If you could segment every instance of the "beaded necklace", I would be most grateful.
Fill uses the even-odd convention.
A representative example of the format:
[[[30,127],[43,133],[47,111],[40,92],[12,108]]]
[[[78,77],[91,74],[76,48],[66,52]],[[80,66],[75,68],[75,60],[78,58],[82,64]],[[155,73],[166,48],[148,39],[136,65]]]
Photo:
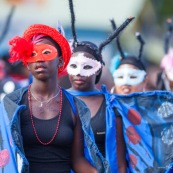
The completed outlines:
[[[60,91],[60,108],[58,118],[57,124],[55,132],[50,140],[51,141],[45,142],[41,141],[41,140],[38,135],[36,129],[33,118],[32,108],[31,97],[31,92],[30,90],[31,84],[28,89],[28,97],[29,105],[30,113],[30,117],[31,121],[35,136],[36,136],[36,138],[39,142],[40,143],[43,145],[49,145],[55,138],[58,132],[61,118],[62,112],[62,106],[63,102],[62,95],[62,91],[61,87],[59,87]]]

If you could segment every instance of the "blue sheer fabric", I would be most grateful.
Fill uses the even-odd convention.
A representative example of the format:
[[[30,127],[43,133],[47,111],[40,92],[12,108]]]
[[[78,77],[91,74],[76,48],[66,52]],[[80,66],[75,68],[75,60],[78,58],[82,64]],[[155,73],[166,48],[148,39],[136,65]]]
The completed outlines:
[[[116,119],[114,115],[113,108],[115,107],[121,116],[123,121],[123,130],[126,146],[126,152],[128,165],[127,172],[138,173],[173,173],[173,107],[173,93],[166,91],[153,91],[137,93],[126,95],[109,94],[106,90],[105,86],[102,86],[102,91],[90,92],[84,92],[70,91],[73,95],[80,96],[89,95],[104,94],[106,101],[106,139],[105,143],[106,151],[106,158],[110,165],[112,173],[118,172],[117,162],[116,143],[116,130],[115,123]]]
[[[123,119],[124,131],[124,135],[126,143],[127,151],[129,159],[130,167],[131,172],[136,173],[164,173],[173,172],[172,164],[173,160],[173,105],[173,95],[171,92],[163,91],[153,91],[149,92],[136,93],[128,95],[112,95],[112,105],[116,107],[121,115]]]
[[[29,88],[25,87],[14,92],[4,97],[3,101],[0,104],[0,172],[7,173],[29,173],[29,164],[25,156],[22,139],[20,127],[20,112],[27,107],[25,105],[21,105],[20,102],[23,95]],[[77,111],[81,121],[84,135],[84,141],[85,149],[84,147],[85,156],[97,169],[99,173],[110,173],[109,165],[100,153],[95,143],[91,128],[90,127],[90,112],[84,103],[80,100],[75,98],[63,89],[63,92],[67,97],[71,104],[75,115]],[[75,106],[74,104],[75,101]]]
[[[118,172],[116,146],[116,120],[113,108],[115,107],[122,117],[123,123],[123,131],[126,144],[128,166],[128,171],[134,173],[169,173],[173,172],[173,97],[173,93],[166,91],[157,91],[138,93],[127,95],[123,95],[109,94],[104,86],[103,86],[101,91],[84,93],[89,95],[96,94],[103,94],[106,101],[106,139],[105,143],[106,151],[106,159],[109,163],[111,169],[110,173],[114,173]],[[15,104],[9,99],[5,101],[0,104],[0,154],[1,158],[0,167],[1,172],[11,172],[12,169],[14,173],[21,172],[23,173],[28,172],[28,163],[23,153],[22,145],[19,127],[19,117],[15,115],[26,106]],[[20,101],[23,91],[20,93],[15,95],[14,100]]]
[[[110,95],[107,91],[105,86],[103,85],[101,91],[96,91],[82,92],[74,90],[70,90],[69,88],[68,92],[75,96],[85,96],[100,95],[104,95],[106,102],[106,114],[105,112],[106,120],[106,136],[105,145],[106,159],[110,165],[111,173],[115,173],[118,172],[117,156],[116,151],[116,120],[114,112],[110,103],[111,103],[110,100],[111,99]]]

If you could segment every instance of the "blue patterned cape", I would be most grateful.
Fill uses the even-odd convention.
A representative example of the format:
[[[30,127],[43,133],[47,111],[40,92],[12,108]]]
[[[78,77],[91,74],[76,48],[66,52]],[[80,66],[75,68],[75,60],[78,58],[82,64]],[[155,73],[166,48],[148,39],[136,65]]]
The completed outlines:
[[[115,138],[116,136],[115,117],[113,111],[114,106],[122,117],[123,123],[123,130],[126,146],[126,153],[128,164],[127,172],[138,173],[173,173],[173,107],[173,93],[166,91],[151,91],[147,92],[135,93],[127,95],[123,95],[111,94],[107,92],[105,86],[103,86],[102,91],[96,92],[83,92],[71,91],[71,94],[78,96],[85,95],[104,94],[106,101],[107,106],[106,109],[106,141],[105,145],[106,149],[106,158],[109,162],[111,169],[112,173],[118,172],[116,150],[116,142]]]
[[[88,96],[99,95],[103,95],[106,101],[106,110],[105,114],[106,118],[106,131],[105,150],[106,160],[108,161],[111,171],[111,173],[117,173],[118,171],[117,157],[116,150],[116,120],[115,115],[113,109],[113,108],[110,101],[111,97],[110,97],[111,95],[107,92],[106,88],[107,87],[103,85],[102,88],[103,89],[99,91],[83,92],[78,91],[74,90],[68,90],[68,92],[75,96]]]
[[[123,119],[124,131],[124,137],[126,142],[127,150],[130,166],[130,171],[134,173],[169,173],[173,172],[172,164],[173,162],[173,93],[166,91],[153,91],[149,92],[134,93],[129,95],[117,95],[115,94],[110,97],[112,97],[111,101],[112,105],[116,107],[121,115]]]

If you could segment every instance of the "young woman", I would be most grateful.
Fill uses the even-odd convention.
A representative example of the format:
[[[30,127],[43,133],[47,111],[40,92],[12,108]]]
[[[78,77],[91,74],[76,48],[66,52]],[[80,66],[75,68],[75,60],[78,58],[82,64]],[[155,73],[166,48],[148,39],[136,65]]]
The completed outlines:
[[[123,135],[121,118],[115,110],[111,107],[110,96],[105,87],[104,86],[102,91],[97,89],[96,85],[100,80],[104,63],[102,56],[102,49],[118,35],[118,32],[122,30],[132,19],[129,19],[115,31],[112,33],[108,39],[101,43],[98,48],[94,43],[87,41],[78,42],[77,39],[74,24],[74,18],[73,5],[71,0],[70,3],[70,7],[72,19],[72,30],[74,41],[72,45],[72,55],[69,63],[67,67],[67,70],[71,84],[71,88],[68,89],[69,92],[79,98],[86,103],[91,112],[91,123],[92,129],[94,133],[95,140],[101,154],[105,157],[108,162],[110,166],[110,173],[116,173],[114,172],[125,173],[127,169],[125,154],[126,153],[124,140]]]
[[[137,35],[139,40],[142,44],[141,43],[140,53],[138,57],[124,55],[124,54],[117,39],[117,45],[121,55],[123,58],[114,73],[114,77],[116,88],[116,94],[113,94],[112,105],[116,106],[119,113],[122,117],[123,124],[124,138],[128,155],[130,162],[130,168],[131,172],[138,173],[151,173],[156,172],[165,173],[172,172],[172,165],[173,167],[172,158],[172,152],[170,152],[173,145],[171,139],[170,132],[172,128],[172,114],[173,116],[172,101],[173,95],[169,92],[154,91],[152,92],[141,92],[146,90],[145,89],[147,77],[146,70],[141,60],[142,46],[144,42],[140,36],[141,35]]]
[[[122,94],[128,94],[136,92],[141,92],[145,91],[148,80],[146,69],[140,60],[139,60],[135,57],[131,56],[127,56],[125,59],[121,60],[119,65],[117,69],[114,71],[113,76],[115,85],[114,86],[111,90],[111,93]]]
[[[141,60],[141,58],[143,47],[144,42],[140,34],[138,32],[137,34],[137,39],[140,41],[141,45],[140,52],[138,57],[131,55],[125,55],[121,47],[119,42],[119,38],[116,39],[118,49],[120,53],[121,57],[121,58],[116,66],[113,64],[114,67],[112,68],[113,70],[112,72],[114,80],[114,85],[111,90],[111,93],[122,94],[128,94],[136,92],[140,92],[145,91],[148,80],[146,68],[145,67]],[[115,24],[114,20],[111,20],[113,28],[114,30],[115,28]],[[113,68],[116,67],[115,69]]]
[[[71,95],[58,85],[58,77],[66,67],[71,56],[71,51],[68,42],[60,32],[49,26],[40,24],[36,24],[30,26],[24,33],[23,37],[16,37],[9,42],[11,46],[10,55],[10,62],[13,63],[20,60],[25,65],[32,74],[33,78],[31,85],[28,87],[22,88],[8,95],[6,95],[1,104],[1,118],[0,122],[1,126],[0,130],[0,139],[1,153],[3,153],[2,161],[0,165],[3,172],[24,173],[32,172],[33,173],[43,172],[50,173],[70,173],[71,169],[76,173],[88,173],[106,172],[105,169],[103,157],[99,154],[97,147],[92,139],[92,135],[89,123],[90,114],[89,110],[84,103]],[[84,152],[84,145],[85,147],[85,155]]]
[[[68,91],[81,99],[87,104],[91,112],[91,124],[94,134],[96,143],[101,153],[109,161],[111,172],[116,172],[121,173],[125,172],[142,173],[153,173],[157,172],[164,173],[171,173],[173,165],[172,161],[173,151],[170,149],[173,147],[172,136],[172,129],[173,107],[172,109],[173,101],[173,95],[169,92],[161,92],[157,91],[151,92],[138,92],[126,95],[114,94],[109,94],[104,87],[99,92],[95,85],[99,80],[99,74],[101,73],[102,65],[101,56],[94,51],[96,47],[93,43],[81,42],[73,49],[73,53],[67,68],[72,86]]]
[[[97,47],[93,43],[85,42],[81,42],[84,44],[81,46],[79,46],[73,50],[73,54],[67,69],[69,74],[69,77],[72,87],[68,90],[71,94],[76,96],[85,102],[91,112],[91,124],[95,139],[97,145],[101,153],[109,162],[111,168],[111,172],[118,171],[122,173],[126,173],[125,149],[125,147],[122,130],[122,124],[121,117],[117,115],[115,119],[115,111],[108,115],[107,110],[109,106],[108,100],[106,97],[108,92],[100,91],[95,87],[100,78],[102,69],[102,62],[101,55],[97,54],[92,50]],[[112,124],[115,120],[116,124],[116,128],[115,126],[111,128]],[[109,125],[109,118],[113,120]],[[116,135],[114,135],[116,130]]]

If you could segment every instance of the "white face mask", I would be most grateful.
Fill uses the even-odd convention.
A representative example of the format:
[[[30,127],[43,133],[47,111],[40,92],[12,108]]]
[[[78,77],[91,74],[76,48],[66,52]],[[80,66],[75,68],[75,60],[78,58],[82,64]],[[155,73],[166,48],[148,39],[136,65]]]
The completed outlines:
[[[131,68],[122,68],[124,69],[119,69],[114,72],[113,75],[114,79],[114,83],[119,86],[126,85],[137,85],[139,84],[144,80],[146,73],[144,70],[140,70]]]
[[[100,69],[101,69],[102,66],[100,62],[96,60],[89,58],[85,56],[84,57],[84,53],[79,53],[78,56],[74,57],[71,57],[70,61],[67,67],[67,71],[69,75],[73,75],[76,76],[80,74],[80,76],[86,76],[86,77],[90,76],[94,74]]]

